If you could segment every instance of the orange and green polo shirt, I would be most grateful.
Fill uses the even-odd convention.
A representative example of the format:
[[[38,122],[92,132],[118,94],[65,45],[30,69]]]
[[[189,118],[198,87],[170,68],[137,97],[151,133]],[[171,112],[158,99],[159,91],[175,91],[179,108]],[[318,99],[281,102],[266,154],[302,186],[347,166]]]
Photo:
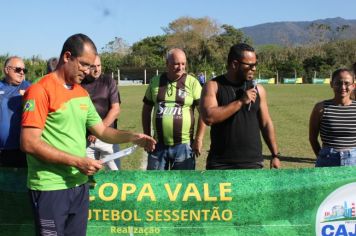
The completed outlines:
[[[70,89],[66,88],[52,73],[47,75],[29,88],[24,95],[24,104],[22,122],[22,127],[33,127],[43,129],[41,139],[53,147],[79,157],[86,158],[86,129],[101,122],[101,120],[87,92],[80,85],[76,84]],[[87,182],[87,177],[74,167],[45,162],[31,155],[27,154],[28,170],[28,179],[27,184],[30,189],[44,191],[66,189],[80,185]]]

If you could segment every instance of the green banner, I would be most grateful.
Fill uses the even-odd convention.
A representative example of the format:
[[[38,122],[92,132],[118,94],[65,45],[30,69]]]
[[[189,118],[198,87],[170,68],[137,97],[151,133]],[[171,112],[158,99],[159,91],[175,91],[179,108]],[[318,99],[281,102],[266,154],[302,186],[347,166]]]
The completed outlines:
[[[275,84],[275,78],[259,78],[257,79],[256,79],[258,84]]]
[[[268,84],[269,83],[269,79],[263,78],[258,78],[257,81],[258,84]]]
[[[296,84],[297,79],[295,78],[283,78],[283,83],[286,84]]]
[[[88,235],[236,235],[323,235],[327,236],[346,235],[356,235],[356,167],[337,167],[335,168],[318,168],[270,170],[182,171],[125,171],[101,172],[95,176],[96,185],[90,189],[90,202]],[[31,211],[25,185],[26,174],[23,170],[9,169],[0,169],[0,235],[34,235]]]
[[[330,78],[313,78],[312,81],[313,84],[329,84],[330,82]]]
[[[313,78],[312,81],[313,84],[324,84],[324,78]]]

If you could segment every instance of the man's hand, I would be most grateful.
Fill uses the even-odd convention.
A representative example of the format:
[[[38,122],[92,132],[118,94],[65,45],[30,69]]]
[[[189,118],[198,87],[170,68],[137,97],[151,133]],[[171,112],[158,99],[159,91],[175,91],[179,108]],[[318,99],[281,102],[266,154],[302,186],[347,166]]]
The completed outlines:
[[[134,134],[134,140],[132,142],[135,144],[139,145],[139,146],[144,148],[146,152],[152,152],[155,148],[156,141],[151,137],[147,135],[143,134]]]
[[[245,104],[250,104],[251,102],[254,103],[256,99],[257,95],[257,90],[255,88],[251,88],[251,89],[245,91],[245,92],[242,98],[241,97],[241,101]]]
[[[97,138],[93,135],[89,135],[88,138],[87,138],[90,143],[95,143]]]
[[[192,150],[196,157],[200,156],[201,155],[202,147],[202,140],[195,139],[192,145]]]
[[[280,159],[277,157],[272,157],[271,161],[270,162],[270,169],[275,168],[275,169],[279,169],[281,166]]]
[[[103,166],[100,160],[95,160],[87,157],[85,158],[80,158],[80,160],[77,166],[76,167],[80,172],[86,175],[93,175],[101,169],[103,168]]]
[[[19,90],[19,94],[23,96],[25,92],[25,90],[21,89]]]

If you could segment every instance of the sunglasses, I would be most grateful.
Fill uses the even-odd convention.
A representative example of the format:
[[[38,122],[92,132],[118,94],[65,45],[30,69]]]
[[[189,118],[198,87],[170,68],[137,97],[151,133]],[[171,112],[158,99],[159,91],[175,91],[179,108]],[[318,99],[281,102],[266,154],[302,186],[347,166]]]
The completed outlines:
[[[246,63],[239,60],[235,60],[238,62],[245,65],[249,66],[249,69],[254,69],[252,68],[257,67],[258,63],[259,62],[253,63]]]
[[[21,73],[23,70],[24,75],[25,74],[29,71],[25,68],[17,67],[8,66],[8,68],[12,69],[12,71],[13,69],[15,73]]]

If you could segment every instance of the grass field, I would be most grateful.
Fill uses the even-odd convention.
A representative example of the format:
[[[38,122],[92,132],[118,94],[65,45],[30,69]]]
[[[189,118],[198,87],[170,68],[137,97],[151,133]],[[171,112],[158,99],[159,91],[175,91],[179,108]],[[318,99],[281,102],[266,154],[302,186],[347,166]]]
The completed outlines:
[[[328,85],[321,85],[305,84],[303,85],[264,85],[267,91],[268,101],[270,112],[276,131],[277,142],[282,156],[282,162],[283,168],[295,168],[314,167],[315,158],[308,140],[308,126],[310,113],[315,103],[324,99],[332,97],[332,91]],[[141,119],[142,99],[147,86],[119,86],[122,101],[121,108],[121,114],[119,118],[119,128],[138,132],[142,132]],[[122,170],[129,170],[140,169],[143,156],[143,150],[139,149],[132,156],[122,159]],[[205,170],[205,163],[210,144],[209,128],[205,135],[203,154],[197,159],[197,170]],[[264,144],[263,153],[269,158],[270,153],[268,149]],[[123,143],[122,148],[129,146]],[[268,166],[268,160],[264,163]]]

